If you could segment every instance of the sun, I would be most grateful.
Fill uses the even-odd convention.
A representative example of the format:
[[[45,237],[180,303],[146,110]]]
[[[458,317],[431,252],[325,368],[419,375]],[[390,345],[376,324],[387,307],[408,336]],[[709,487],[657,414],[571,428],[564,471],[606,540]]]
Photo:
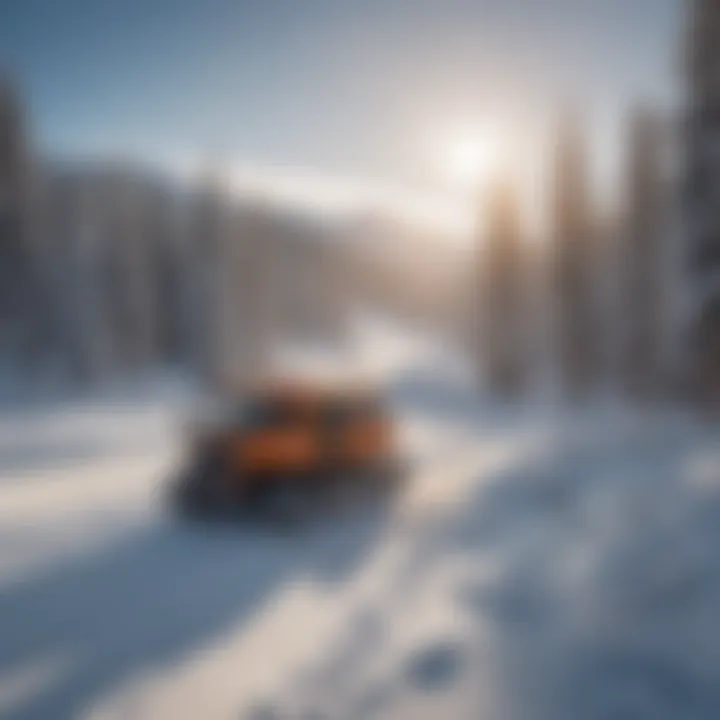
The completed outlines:
[[[498,147],[489,135],[478,133],[458,136],[447,143],[441,159],[443,172],[447,180],[455,187],[462,190],[473,190],[483,183],[493,171],[498,161]]]

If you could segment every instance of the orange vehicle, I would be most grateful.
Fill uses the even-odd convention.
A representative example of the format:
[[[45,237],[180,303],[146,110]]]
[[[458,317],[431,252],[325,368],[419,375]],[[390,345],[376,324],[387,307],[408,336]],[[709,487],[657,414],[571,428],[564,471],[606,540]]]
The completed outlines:
[[[220,422],[196,429],[191,440],[191,459],[176,488],[176,497],[181,508],[192,513],[249,509],[269,509],[288,512],[317,499],[318,493],[350,483],[365,485],[380,477],[386,482],[396,474],[395,432],[390,414],[378,393],[368,388],[327,386],[319,384],[276,382],[262,385],[232,403]]]

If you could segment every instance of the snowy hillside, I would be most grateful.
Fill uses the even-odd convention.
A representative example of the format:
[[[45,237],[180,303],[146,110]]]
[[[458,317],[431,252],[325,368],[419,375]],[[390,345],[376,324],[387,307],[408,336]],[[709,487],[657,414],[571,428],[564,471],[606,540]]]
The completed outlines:
[[[410,484],[396,505],[352,510],[287,535],[255,528],[204,529],[178,524],[163,511],[159,489],[173,465],[177,403],[160,394],[132,400],[58,403],[48,408],[13,409],[0,416],[0,716],[7,718],[165,718],[418,719],[711,718],[720,716],[720,436],[678,416],[647,419],[612,406],[574,412],[490,411],[457,382],[434,369],[415,367],[394,378],[393,390],[407,445],[417,461]]]

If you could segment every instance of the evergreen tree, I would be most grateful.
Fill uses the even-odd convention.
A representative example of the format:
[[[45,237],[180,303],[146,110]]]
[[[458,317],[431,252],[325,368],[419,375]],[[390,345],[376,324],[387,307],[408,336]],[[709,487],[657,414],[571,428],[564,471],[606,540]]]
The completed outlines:
[[[553,219],[553,265],[552,278],[555,296],[554,308],[557,320],[557,355],[563,389],[572,395],[585,394],[598,379],[601,338],[598,317],[597,278],[595,270],[596,252],[587,163],[582,135],[576,121],[569,120],[562,126],[556,150]]]
[[[690,7],[690,25],[688,43],[688,72],[687,167],[685,201],[685,222],[689,243],[688,267],[693,299],[691,306],[691,351],[689,355],[689,373],[699,395],[716,403],[720,403],[720,2],[716,0],[692,0]]]
[[[27,226],[28,174],[28,156],[25,134],[25,121],[19,96],[14,87],[9,81],[0,77],[0,352],[17,357],[26,339],[29,283],[29,252]]]
[[[509,182],[498,182],[490,191],[487,206],[487,222],[480,259],[480,296],[482,324],[480,343],[480,349],[487,381],[491,390],[505,396],[514,396],[522,391],[525,379],[527,358],[525,345],[526,329],[524,325],[523,298],[524,285],[522,235],[519,205],[515,190]]]
[[[665,271],[666,267],[665,242],[668,225],[666,194],[662,165],[662,124],[649,110],[639,108],[633,117],[628,152],[627,202],[621,254],[621,269],[623,280],[623,365],[626,384],[631,394],[645,397],[658,391],[662,380],[666,324]]]
[[[193,294],[196,305],[192,348],[200,374],[214,385],[224,382],[224,377],[227,373],[223,356],[224,348],[222,325],[226,320],[223,305],[225,288],[224,281],[224,265],[227,235],[227,214],[226,199],[219,182],[214,176],[203,181],[193,209],[191,258],[188,270],[193,288]]]

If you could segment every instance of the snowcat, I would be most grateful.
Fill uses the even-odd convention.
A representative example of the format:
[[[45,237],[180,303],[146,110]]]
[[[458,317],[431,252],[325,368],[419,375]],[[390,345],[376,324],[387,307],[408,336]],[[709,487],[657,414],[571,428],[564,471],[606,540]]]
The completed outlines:
[[[202,421],[190,428],[186,444],[189,450],[186,466],[173,486],[174,505],[186,516],[205,517],[270,516],[281,519],[296,519],[331,498],[346,497],[357,490],[388,490],[402,474],[396,451],[396,433],[391,415],[379,392],[368,387],[330,386],[319,383],[275,382],[262,384],[232,399],[214,419]]]

